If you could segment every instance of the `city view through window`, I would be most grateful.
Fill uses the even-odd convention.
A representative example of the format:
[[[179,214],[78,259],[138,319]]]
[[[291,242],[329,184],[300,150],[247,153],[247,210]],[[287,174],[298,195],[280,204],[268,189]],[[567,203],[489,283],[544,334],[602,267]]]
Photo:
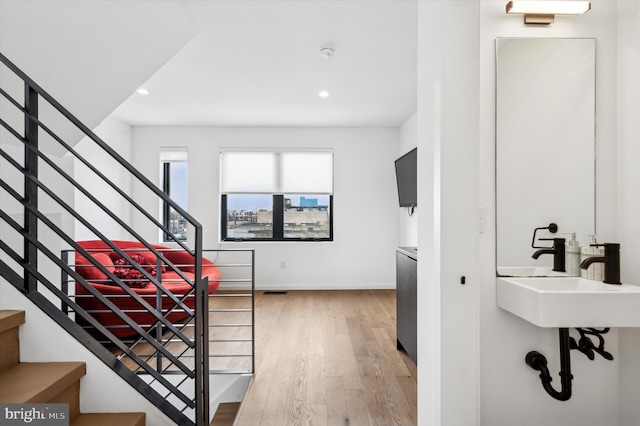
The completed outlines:
[[[228,194],[227,199],[227,237],[234,239],[267,239],[274,238],[274,215],[273,202],[274,198],[272,194]],[[330,195],[313,195],[285,194],[283,198],[283,239],[325,239],[330,238]]]
[[[183,209],[187,210],[188,178],[187,161],[175,161],[173,162],[163,162],[163,190]],[[180,241],[186,241],[188,224],[187,220],[173,208],[165,203],[163,216],[164,218],[164,224],[175,237]],[[168,235],[164,235],[164,241],[171,241]]]

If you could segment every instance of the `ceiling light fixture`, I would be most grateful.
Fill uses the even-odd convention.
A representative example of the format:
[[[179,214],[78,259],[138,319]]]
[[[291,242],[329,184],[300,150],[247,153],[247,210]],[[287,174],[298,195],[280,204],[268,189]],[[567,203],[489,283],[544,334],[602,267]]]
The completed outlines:
[[[329,59],[333,56],[335,52],[334,49],[327,47],[320,49],[320,54],[321,58],[326,59],[324,60]]]
[[[330,93],[328,91],[324,90],[323,90],[318,93],[318,96],[322,98],[326,98],[330,96]]]
[[[150,92],[146,89],[142,87],[141,87],[136,90],[136,92],[139,94],[144,95],[148,95],[149,93]]]
[[[537,25],[548,25],[554,22],[555,15],[580,15],[589,11],[592,4],[588,1],[509,1],[506,6],[506,13],[511,14],[524,14],[524,24]]]

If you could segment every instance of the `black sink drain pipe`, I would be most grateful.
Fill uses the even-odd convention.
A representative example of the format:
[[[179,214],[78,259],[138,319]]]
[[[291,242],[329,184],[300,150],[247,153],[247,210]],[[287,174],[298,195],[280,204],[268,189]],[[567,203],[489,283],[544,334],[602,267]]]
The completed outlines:
[[[540,377],[543,387],[549,395],[558,400],[563,401],[567,401],[572,396],[572,380],[570,356],[570,341],[568,328],[559,328],[559,335],[560,357],[560,369],[561,387],[560,391],[555,390],[551,384],[552,379],[547,365],[547,361],[546,357],[537,351],[532,351],[527,354],[524,361],[532,368],[540,372]]]

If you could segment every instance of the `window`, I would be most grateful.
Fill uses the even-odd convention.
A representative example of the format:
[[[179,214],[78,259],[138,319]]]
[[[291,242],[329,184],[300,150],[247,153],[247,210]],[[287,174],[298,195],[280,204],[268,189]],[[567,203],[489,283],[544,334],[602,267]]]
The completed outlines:
[[[179,205],[182,209],[187,210],[187,194],[188,190],[187,171],[187,150],[179,149],[162,151],[160,155],[162,179],[162,190]],[[187,223],[186,219],[167,203],[162,201],[162,224],[180,241],[186,241],[187,237]],[[168,234],[163,233],[163,242],[174,241]]]
[[[241,240],[288,241],[312,240],[331,241],[333,237],[332,224],[333,176],[333,153],[325,150],[291,151],[257,151],[225,151],[221,153],[221,239],[229,241]]]

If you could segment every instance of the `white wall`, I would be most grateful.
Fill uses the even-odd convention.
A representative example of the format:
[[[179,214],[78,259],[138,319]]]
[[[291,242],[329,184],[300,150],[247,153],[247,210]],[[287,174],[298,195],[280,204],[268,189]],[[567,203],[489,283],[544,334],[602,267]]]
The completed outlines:
[[[159,150],[163,147],[186,147],[188,151],[189,182],[188,211],[204,225],[204,248],[214,249],[219,247],[219,147],[334,148],[334,242],[241,242],[220,244],[222,248],[242,247],[256,249],[256,286],[265,289],[324,289],[393,288],[395,280],[395,260],[394,251],[397,244],[397,198],[393,160],[397,157],[400,129],[297,128],[141,127],[134,127],[133,164],[156,183],[159,178]],[[133,192],[135,199],[153,211],[158,211],[157,203],[147,192],[134,183]],[[132,219],[135,226],[145,237],[157,240],[160,236],[135,214]],[[286,264],[284,270],[280,266],[282,261]],[[190,243],[194,236],[189,233]]]
[[[479,2],[419,1],[418,66],[418,201],[421,211],[418,222],[418,422],[422,425],[451,425],[470,426],[478,423],[478,293],[483,282],[477,279],[476,231],[478,156],[478,62]]]
[[[409,216],[409,208],[405,207],[399,208],[399,238],[398,246],[417,246],[418,230],[417,231],[418,215],[419,206],[414,209],[413,215]],[[417,113],[414,113],[400,128],[400,143],[397,157],[403,155],[417,146]]]
[[[597,426],[618,424],[618,377],[619,359],[611,362],[599,357],[592,361],[572,350],[573,396],[568,402],[556,401],[543,391],[537,372],[525,365],[524,358],[528,351],[537,350],[546,355],[550,363],[554,386],[559,389],[558,334],[556,329],[538,328],[496,307],[495,296],[495,228],[487,226],[487,231],[479,240],[476,256],[480,267],[480,319],[481,423],[494,426],[507,425],[559,425],[576,424]],[[616,90],[616,2],[594,1],[590,13],[579,17],[556,17],[555,23],[547,27],[524,27],[521,16],[509,16],[505,14],[504,1],[482,1],[481,6],[479,42],[480,60],[480,142],[479,193],[480,201],[487,209],[487,225],[494,223],[495,217],[495,37],[596,37],[596,127],[598,131],[596,143],[597,173],[597,229],[601,241],[615,241],[615,190]],[[613,330],[606,336],[606,347],[618,358],[618,330]],[[639,389],[636,382],[634,394]]]
[[[640,178],[638,166],[640,162],[640,122],[637,118],[640,110],[640,83],[638,79],[640,72],[640,1],[635,1],[619,2],[617,21],[618,34],[617,115],[618,143],[617,147],[618,193],[617,215],[618,223],[618,240],[621,244],[621,277],[623,282],[640,284],[640,223],[636,214],[640,208],[640,194],[637,183]],[[640,380],[640,329],[620,329],[619,372],[620,425],[625,426],[637,425],[640,415],[640,405],[637,397]]]
[[[130,225],[131,209],[125,200],[79,160],[74,157],[74,171],[75,179],[86,188],[102,203],[126,223]],[[101,148],[92,139],[84,138],[75,148],[78,153],[114,183],[119,188],[129,195],[131,191],[131,175],[127,172]],[[132,143],[132,127],[116,118],[108,117],[93,132],[127,161],[131,161]],[[96,227],[110,239],[126,239],[130,237],[126,231],[85,196],[76,189],[75,194],[76,209],[83,217],[91,218],[91,224]],[[76,221],[75,228],[75,240],[95,239],[97,237],[83,225]]]

